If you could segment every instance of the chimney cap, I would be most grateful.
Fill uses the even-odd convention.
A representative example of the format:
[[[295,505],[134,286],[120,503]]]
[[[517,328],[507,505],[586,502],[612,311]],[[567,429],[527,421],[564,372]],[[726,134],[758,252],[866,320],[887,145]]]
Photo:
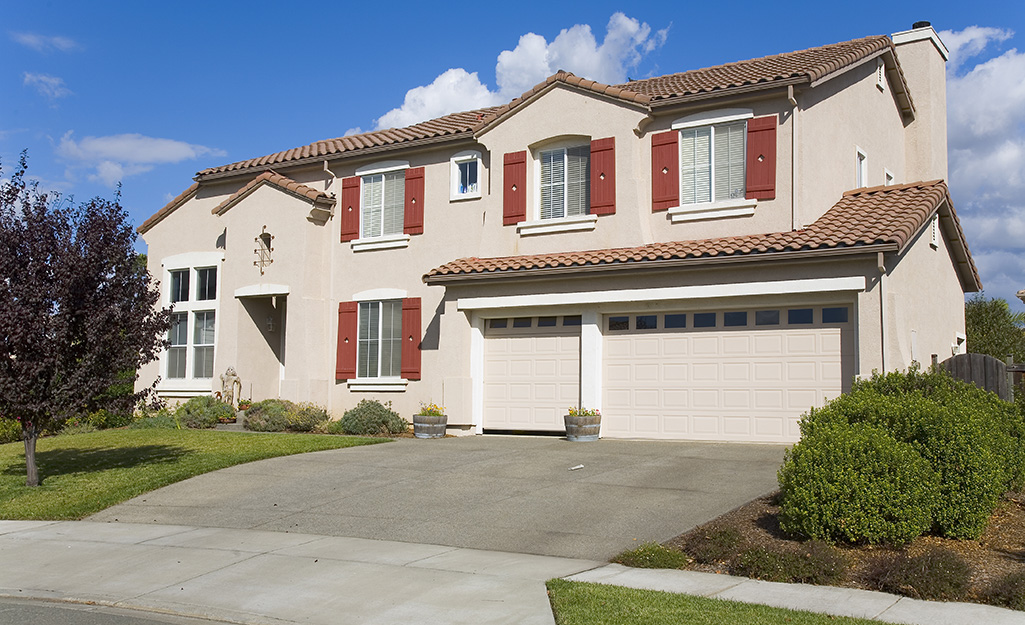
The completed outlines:
[[[917,29],[922,28],[931,27],[931,23],[928,21],[917,21],[913,23],[912,29]]]

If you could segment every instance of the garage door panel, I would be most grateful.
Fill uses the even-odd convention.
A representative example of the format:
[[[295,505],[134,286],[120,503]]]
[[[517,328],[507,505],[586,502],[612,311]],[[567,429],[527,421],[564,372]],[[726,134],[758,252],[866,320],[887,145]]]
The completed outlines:
[[[720,408],[719,397],[719,391],[714,389],[695,389],[691,391],[692,406],[697,409],[716,409]]]
[[[784,351],[783,346],[784,346],[783,337],[778,334],[759,333],[754,336],[753,341],[753,354],[757,356],[772,356],[777,357],[783,355]]]
[[[751,337],[745,334],[733,334],[722,337],[722,353],[729,356],[742,355],[747,355],[751,353]]]
[[[723,407],[727,409],[746,408],[751,408],[751,400],[750,391],[746,390],[724,390],[722,394],[723,400]]]
[[[633,367],[633,381],[642,383],[659,382],[661,379],[661,366],[657,363],[650,363],[648,364],[638,364]]]
[[[681,381],[688,381],[688,365],[677,363],[666,363],[662,365],[663,378],[666,382]]]
[[[667,334],[663,335],[662,352],[664,356],[669,357],[687,355],[689,352],[689,341],[687,335],[681,335]]]
[[[783,380],[783,364],[779,362],[757,362],[753,364],[754,375],[753,376],[754,380],[758,382],[779,382]]]
[[[751,365],[748,363],[740,363],[735,362],[731,363],[722,363],[722,376],[724,381],[743,381],[748,382],[751,378]]]
[[[693,381],[698,382],[719,381],[719,367],[718,363],[695,363],[692,367],[692,377]]]
[[[712,335],[696,335],[691,338],[691,350],[694,356],[716,356],[720,354],[720,346],[719,337]]]

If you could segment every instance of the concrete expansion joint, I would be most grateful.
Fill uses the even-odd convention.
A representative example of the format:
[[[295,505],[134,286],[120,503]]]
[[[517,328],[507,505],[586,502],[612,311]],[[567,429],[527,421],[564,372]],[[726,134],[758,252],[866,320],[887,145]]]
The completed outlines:
[[[892,609],[905,600],[905,597],[894,597],[895,600],[888,606],[886,607],[877,614],[871,617],[874,620],[882,620],[882,616]]]

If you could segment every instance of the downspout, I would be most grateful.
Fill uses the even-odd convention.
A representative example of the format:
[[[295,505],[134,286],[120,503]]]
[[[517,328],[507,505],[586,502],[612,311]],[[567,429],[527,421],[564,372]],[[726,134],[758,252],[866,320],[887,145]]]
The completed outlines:
[[[886,310],[885,301],[884,282],[886,274],[886,270],[883,252],[877,252],[877,268],[880,273],[879,283],[880,301],[880,345],[881,349],[880,353],[882,373],[886,374],[886,343],[885,339],[886,331]]]
[[[793,85],[788,85],[787,91],[788,97],[788,101],[792,107],[792,146],[791,155],[792,163],[791,167],[792,173],[792,183],[791,187],[792,203],[792,231],[797,230],[798,226],[797,222],[798,200],[799,187],[798,186],[798,158],[797,153],[798,139],[798,103],[795,96]]]

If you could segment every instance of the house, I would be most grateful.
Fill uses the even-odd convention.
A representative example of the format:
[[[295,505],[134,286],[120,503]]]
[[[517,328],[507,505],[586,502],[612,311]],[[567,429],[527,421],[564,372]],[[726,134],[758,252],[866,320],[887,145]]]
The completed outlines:
[[[504,106],[457,113],[402,128],[346,136],[201,171],[190,187],[140,226],[166,304],[175,307],[169,347],[139,380],[172,401],[220,389],[219,375],[231,365],[243,381],[243,396],[316,402],[338,416],[364,398],[388,401],[408,419],[423,401],[446,405],[451,431],[560,431],[567,406],[601,408],[603,437],[794,442],[800,414],[849,388],[853,377],[897,369],[965,350],[963,296],[981,285],[947,189],[945,75],[946,49],[931,26],[920,22],[912,30],[609,86],[561,71]]]

